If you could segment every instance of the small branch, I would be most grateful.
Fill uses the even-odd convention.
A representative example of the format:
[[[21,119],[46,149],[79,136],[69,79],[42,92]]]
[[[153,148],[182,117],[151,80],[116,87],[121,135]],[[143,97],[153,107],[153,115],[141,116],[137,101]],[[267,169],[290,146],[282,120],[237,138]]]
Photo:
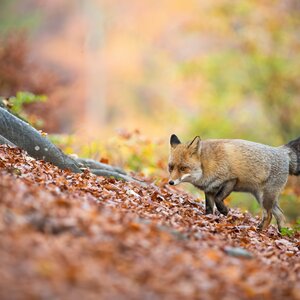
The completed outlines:
[[[126,172],[120,168],[111,166],[107,164],[101,163],[92,159],[84,158],[75,158],[75,161],[84,166],[82,167],[84,167],[96,170],[105,170],[118,173],[121,174],[126,175]]]
[[[134,178],[128,175],[121,174],[113,171],[104,170],[96,169],[91,169],[90,172],[98,176],[111,177],[116,178],[114,179],[122,180],[130,182],[135,182],[145,187],[148,185],[144,182]]]

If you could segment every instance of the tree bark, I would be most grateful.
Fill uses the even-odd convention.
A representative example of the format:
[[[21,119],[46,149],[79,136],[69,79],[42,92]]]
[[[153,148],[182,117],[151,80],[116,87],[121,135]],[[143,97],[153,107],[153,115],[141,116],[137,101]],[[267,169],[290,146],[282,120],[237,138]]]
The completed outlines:
[[[15,146],[15,145],[1,135],[0,136],[0,144],[5,144],[11,146]]]
[[[68,169],[76,173],[80,173],[81,171],[77,164],[73,159],[66,155],[38,131],[27,123],[18,118],[4,109],[0,107],[0,134],[7,140],[16,145],[27,152],[31,156],[38,159],[42,159],[51,163],[52,163],[62,169]]]

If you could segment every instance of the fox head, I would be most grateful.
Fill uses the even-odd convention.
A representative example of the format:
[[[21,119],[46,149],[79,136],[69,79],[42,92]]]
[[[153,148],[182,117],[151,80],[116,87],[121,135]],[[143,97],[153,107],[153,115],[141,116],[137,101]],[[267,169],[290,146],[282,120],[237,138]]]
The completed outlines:
[[[173,133],[170,138],[170,146],[169,166],[168,164],[170,174],[169,181],[169,185],[176,185],[182,182],[186,182],[193,183],[198,181],[202,176],[202,171],[200,158],[201,150],[201,140],[199,136],[197,136],[190,142],[185,144],[180,142],[179,138]]]

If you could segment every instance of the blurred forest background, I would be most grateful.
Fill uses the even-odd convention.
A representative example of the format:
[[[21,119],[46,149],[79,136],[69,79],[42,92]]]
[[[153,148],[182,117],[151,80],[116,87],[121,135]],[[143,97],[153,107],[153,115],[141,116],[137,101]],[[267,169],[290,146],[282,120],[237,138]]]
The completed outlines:
[[[199,134],[204,138],[241,138],[278,146],[300,136],[300,2],[296,0],[258,0],[246,1],[224,0],[159,1],[73,0],[0,0],[0,95],[7,97],[15,96],[14,101],[22,113],[36,126],[49,133],[50,137],[67,152],[97,159],[154,177],[159,181],[168,176],[166,171],[169,135],[174,132],[185,140]],[[300,217],[300,192],[299,179],[293,178],[282,196],[282,206],[291,221]],[[238,194],[229,199],[232,206],[241,206],[254,212],[258,208],[254,200],[246,201],[250,196]]]

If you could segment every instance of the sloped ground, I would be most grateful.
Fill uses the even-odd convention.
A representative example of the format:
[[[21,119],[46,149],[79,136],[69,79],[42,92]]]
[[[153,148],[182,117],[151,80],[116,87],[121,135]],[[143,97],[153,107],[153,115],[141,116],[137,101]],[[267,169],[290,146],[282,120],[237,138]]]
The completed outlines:
[[[87,172],[83,174],[72,174],[58,169],[47,163],[36,161],[18,149],[0,146],[0,299],[190,299],[300,299],[300,236],[291,239],[278,236],[274,227],[263,233],[256,232],[257,219],[233,209],[227,217],[203,215],[203,205],[191,196],[167,185],[159,187],[149,183],[149,187],[144,188],[136,184],[117,181],[94,176]],[[245,251],[229,247],[243,247]]]

